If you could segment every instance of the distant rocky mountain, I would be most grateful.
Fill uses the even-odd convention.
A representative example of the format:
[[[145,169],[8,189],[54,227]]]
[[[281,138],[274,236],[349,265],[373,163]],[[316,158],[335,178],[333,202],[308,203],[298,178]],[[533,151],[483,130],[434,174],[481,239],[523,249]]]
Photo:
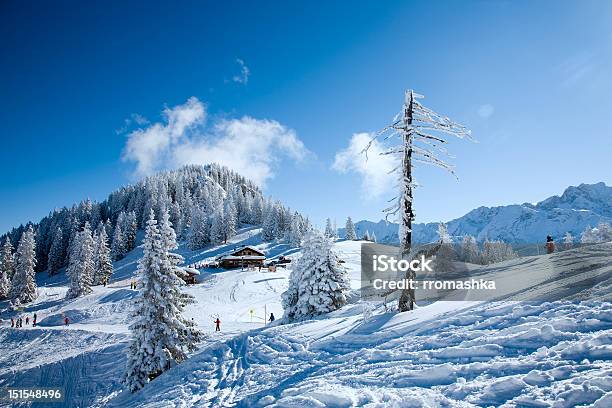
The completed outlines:
[[[479,207],[459,218],[447,222],[449,233],[458,240],[465,235],[472,235],[482,242],[485,238],[515,243],[526,243],[541,242],[549,234],[559,241],[568,231],[577,239],[587,226],[595,226],[601,222],[612,223],[612,188],[601,182],[594,184],[584,184],[568,187],[561,196],[552,196],[536,204],[527,203],[493,207]],[[387,223],[383,220],[376,222],[362,220],[355,224],[358,236],[362,236],[367,231],[376,235],[378,243],[398,243],[398,223]],[[431,242],[438,239],[437,229],[439,223],[416,223],[414,227],[413,241],[421,243]],[[344,232],[341,228],[340,237],[344,236]]]

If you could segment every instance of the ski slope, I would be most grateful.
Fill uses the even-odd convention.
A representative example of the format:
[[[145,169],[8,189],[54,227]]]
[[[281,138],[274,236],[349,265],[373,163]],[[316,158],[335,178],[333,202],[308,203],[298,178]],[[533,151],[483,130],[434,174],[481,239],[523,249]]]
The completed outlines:
[[[474,269],[473,274],[512,283],[495,303],[470,300],[433,302],[406,313],[387,311],[382,303],[363,303],[354,294],[345,308],[317,319],[289,324],[263,324],[264,313],[282,317],[280,296],[286,287],[290,270],[203,270],[198,284],[184,288],[197,299],[185,312],[206,334],[206,339],[186,362],[167,371],[137,394],[124,392],[120,382],[124,366],[128,332],[130,299],[137,293],[129,288],[139,255],[138,248],[116,265],[116,274],[108,287],[95,287],[93,294],[73,300],[63,300],[67,286],[62,277],[40,280],[39,298],[21,314],[37,313],[40,324],[37,328],[10,329],[6,327],[6,303],[0,303],[2,326],[0,333],[0,386],[64,386],[67,403],[54,406],[141,407],[212,406],[312,406],[532,406],[537,407],[612,406],[612,308],[609,302],[612,267],[612,244],[603,244],[550,255],[524,258]],[[261,243],[257,229],[244,229],[230,244],[195,252],[180,248],[187,264],[213,259],[217,255],[243,244],[256,245],[270,256],[300,256],[297,250],[286,245]],[[335,246],[350,273],[352,288],[360,287],[360,242],[336,242]],[[567,284],[556,285],[555,302],[530,301],[530,296],[541,296],[537,289],[561,277]],[[222,332],[214,333],[213,319],[220,317]],[[590,276],[591,286],[575,284]],[[62,326],[63,315],[70,317],[70,326]]]

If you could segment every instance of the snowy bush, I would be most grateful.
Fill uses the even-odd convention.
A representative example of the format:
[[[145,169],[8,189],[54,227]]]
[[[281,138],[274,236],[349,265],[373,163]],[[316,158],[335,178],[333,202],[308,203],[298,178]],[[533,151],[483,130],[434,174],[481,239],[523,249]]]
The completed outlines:
[[[303,244],[302,256],[296,261],[290,276],[288,290],[282,294],[283,306],[285,310],[285,317],[291,320],[305,318],[330,312],[338,309],[347,303],[346,294],[351,288],[347,271],[342,267],[336,255],[332,250],[332,243],[319,232],[313,231],[308,233]]]

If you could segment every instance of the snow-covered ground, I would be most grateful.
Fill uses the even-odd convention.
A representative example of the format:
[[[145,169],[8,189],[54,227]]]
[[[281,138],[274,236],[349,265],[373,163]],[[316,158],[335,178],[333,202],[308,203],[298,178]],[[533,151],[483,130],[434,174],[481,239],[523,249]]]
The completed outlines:
[[[438,301],[405,313],[386,311],[381,303],[364,304],[354,295],[349,305],[329,315],[300,323],[263,325],[264,313],[282,317],[280,296],[286,287],[290,269],[233,271],[203,270],[198,284],[186,288],[198,301],[185,311],[208,336],[189,360],[163,374],[137,394],[124,393],[120,383],[125,361],[129,304],[135,293],[129,287],[140,251],[136,250],[116,265],[117,271],[109,287],[96,287],[92,294],[72,301],[62,299],[67,288],[64,278],[40,279],[39,298],[20,314],[38,313],[39,328],[7,329],[8,310],[3,310],[0,334],[0,386],[63,386],[66,390],[66,406],[158,407],[193,406],[339,406],[557,406],[612,406],[612,308],[609,302],[612,267],[612,244],[601,244],[569,252],[519,259],[474,270],[478,277],[493,277],[513,284],[505,295],[514,300],[482,301]],[[196,252],[181,249],[187,263],[207,260],[238,245],[253,244],[266,251],[269,257],[300,255],[287,245],[261,244],[257,230],[245,229],[229,245]],[[334,244],[350,273],[353,289],[360,287],[360,242],[344,242]],[[550,302],[520,302],[513,299],[529,300],[556,275],[569,284],[554,287],[561,300]],[[595,289],[576,283],[585,274],[597,278]],[[222,321],[222,331],[215,334],[212,320],[218,316]],[[62,325],[63,315],[72,321],[68,327]],[[372,309],[371,317],[364,318],[364,309]]]

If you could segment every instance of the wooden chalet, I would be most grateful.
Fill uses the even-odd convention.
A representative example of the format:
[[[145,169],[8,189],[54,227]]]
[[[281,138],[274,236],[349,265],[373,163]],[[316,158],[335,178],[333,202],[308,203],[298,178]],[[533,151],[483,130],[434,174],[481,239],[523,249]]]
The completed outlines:
[[[244,246],[218,258],[218,262],[220,267],[228,269],[230,268],[255,267],[262,267],[266,258],[265,253],[252,246]]]

